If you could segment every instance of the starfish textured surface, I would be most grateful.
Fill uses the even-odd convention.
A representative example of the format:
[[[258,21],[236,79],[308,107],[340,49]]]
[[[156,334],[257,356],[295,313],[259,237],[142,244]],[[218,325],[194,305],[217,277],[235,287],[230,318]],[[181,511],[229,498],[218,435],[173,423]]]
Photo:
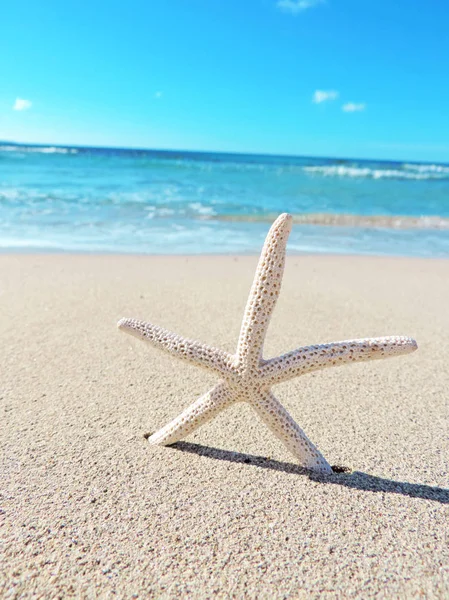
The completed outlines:
[[[245,311],[235,355],[177,335],[150,323],[125,318],[119,321],[118,328],[176,357],[212,371],[221,378],[220,382],[190,406],[176,418],[147,439],[151,444],[170,445],[190,434],[234,402],[246,402],[250,404],[265,424],[285,445],[304,468],[324,473],[332,473],[330,465],[272,393],[270,387],[287,380],[319,369],[347,363],[379,359],[410,353],[417,349],[416,341],[407,337],[384,337],[343,341],[299,348],[281,356],[267,360],[263,360],[263,346],[270,319],[280,292],[285,262],[286,245],[292,224],[292,216],[285,213],[277,218],[270,230],[264,244]]]

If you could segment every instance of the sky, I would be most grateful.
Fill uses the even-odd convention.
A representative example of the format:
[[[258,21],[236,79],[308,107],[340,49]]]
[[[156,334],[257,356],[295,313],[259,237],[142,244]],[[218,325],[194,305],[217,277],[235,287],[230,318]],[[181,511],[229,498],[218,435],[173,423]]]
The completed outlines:
[[[218,151],[449,162],[449,2],[445,0],[210,0],[106,0],[44,0],[23,0],[3,4],[0,16],[0,140],[32,143]]]

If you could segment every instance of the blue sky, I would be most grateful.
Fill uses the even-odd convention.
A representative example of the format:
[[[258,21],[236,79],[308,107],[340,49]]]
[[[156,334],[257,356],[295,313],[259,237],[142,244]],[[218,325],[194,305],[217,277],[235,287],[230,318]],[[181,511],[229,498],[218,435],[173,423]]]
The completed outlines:
[[[445,0],[236,0],[85,1],[23,0],[5,3],[0,12],[0,139],[36,143],[187,149],[434,161],[449,161],[449,3]]]

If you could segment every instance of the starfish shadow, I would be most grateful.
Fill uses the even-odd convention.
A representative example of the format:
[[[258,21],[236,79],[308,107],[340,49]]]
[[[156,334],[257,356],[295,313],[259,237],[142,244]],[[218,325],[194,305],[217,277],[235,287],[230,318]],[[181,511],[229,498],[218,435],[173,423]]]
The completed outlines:
[[[391,493],[416,498],[430,500],[444,504],[449,504],[449,489],[434,487],[422,484],[415,484],[387,479],[357,471],[352,471],[345,467],[333,467],[334,473],[330,475],[315,473],[292,463],[283,462],[258,456],[229,451],[193,443],[180,441],[168,446],[179,451],[191,453],[217,460],[239,463],[248,464],[261,468],[299,475],[307,475],[311,480],[326,484],[334,484],[363,491]]]

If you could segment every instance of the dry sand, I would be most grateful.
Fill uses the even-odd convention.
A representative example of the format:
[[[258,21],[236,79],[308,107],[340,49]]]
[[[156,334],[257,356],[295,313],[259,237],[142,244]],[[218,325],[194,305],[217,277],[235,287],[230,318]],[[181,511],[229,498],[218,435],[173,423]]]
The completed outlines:
[[[307,476],[246,405],[235,405],[175,448],[150,447],[143,437],[176,415],[213,383],[211,375],[175,360],[116,330],[116,321],[124,315],[145,318],[180,333],[233,351],[257,258],[0,255],[1,542],[0,595],[6,598],[305,598],[447,598],[449,594],[449,492],[448,453],[449,261],[337,257],[288,257],[282,293],[272,321],[266,347],[266,357],[304,344],[375,335],[402,334],[416,337],[420,350],[411,356],[326,370],[281,385],[274,391],[331,463],[352,467],[353,472],[322,479]]]

